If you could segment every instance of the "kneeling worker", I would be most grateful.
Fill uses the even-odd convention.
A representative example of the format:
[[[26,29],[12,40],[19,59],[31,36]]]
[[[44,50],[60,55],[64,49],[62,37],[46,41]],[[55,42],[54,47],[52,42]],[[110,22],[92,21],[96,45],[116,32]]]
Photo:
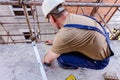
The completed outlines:
[[[67,69],[76,69],[79,67],[87,68],[96,70],[105,68],[108,65],[110,56],[114,55],[109,46],[108,37],[107,39],[104,33],[105,33],[105,31],[102,26],[98,21],[93,18],[87,16],[81,15],[72,14],[68,12],[67,11],[64,7],[63,4],[64,4],[64,0],[44,0],[44,1],[42,5],[42,10],[45,16],[53,26],[59,29],[59,30],[54,39],[53,44],[51,48],[46,54],[44,57],[43,62],[45,64],[50,65],[56,58],[58,62],[60,67]],[[92,30],[91,28],[92,26]]]

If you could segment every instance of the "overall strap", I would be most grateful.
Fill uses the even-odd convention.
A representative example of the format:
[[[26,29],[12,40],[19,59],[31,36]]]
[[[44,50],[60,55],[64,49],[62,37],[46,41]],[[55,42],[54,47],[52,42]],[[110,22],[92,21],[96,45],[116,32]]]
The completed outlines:
[[[87,30],[91,30],[96,31],[103,35],[106,39],[106,41],[110,50],[111,54],[112,57],[114,54],[110,47],[109,37],[107,33],[108,32],[104,32],[104,33],[99,29],[96,27],[84,25],[78,24],[67,24],[65,25],[64,26],[64,27],[75,28]]]
[[[91,30],[99,32],[101,34],[106,37],[106,35],[99,29],[95,27],[91,26],[84,25],[78,24],[67,24],[63,26],[66,27],[72,27],[82,29],[87,30]]]
[[[82,16],[85,16],[94,20],[101,26],[105,33],[106,34],[108,34],[105,28],[100,22],[93,17],[92,16],[84,15]],[[110,35],[108,35],[108,36],[109,36]]]

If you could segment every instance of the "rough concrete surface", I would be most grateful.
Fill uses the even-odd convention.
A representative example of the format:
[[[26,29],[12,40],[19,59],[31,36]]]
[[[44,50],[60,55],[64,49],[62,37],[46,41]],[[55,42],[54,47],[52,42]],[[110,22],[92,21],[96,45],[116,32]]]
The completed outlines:
[[[0,45],[0,80],[43,80],[40,72],[38,66],[33,49],[31,45],[32,44],[18,44],[16,45]],[[111,46],[115,54],[113,58],[112,56],[109,64],[105,69],[101,70],[93,70],[84,68],[80,68],[76,70],[67,70],[59,68],[57,61],[54,61],[53,65],[50,67],[48,67],[44,66],[46,72],[49,80],[64,80],[71,74],[73,74],[77,79],[78,80],[104,80],[103,75],[106,72],[113,72],[117,73],[118,77],[120,78],[120,46],[119,48],[120,42],[118,41],[111,41]],[[49,49],[51,47],[44,44],[38,44],[39,53],[40,53],[42,59],[44,52],[45,54],[45,49]]]

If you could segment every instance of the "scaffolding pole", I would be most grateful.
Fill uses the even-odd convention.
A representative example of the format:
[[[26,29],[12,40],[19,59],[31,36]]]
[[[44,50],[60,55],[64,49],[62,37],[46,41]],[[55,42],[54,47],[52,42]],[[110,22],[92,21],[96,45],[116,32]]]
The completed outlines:
[[[112,32],[104,20],[101,15],[97,12],[97,14],[103,22],[104,24],[107,28],[111,34],[113,36],[114,36],[113,32]]]
[[[38,66],[42,76],[43,80],[48,80],[46,73],[41,60],[38,49],[36,44],[37,38],[36,37],[38,36],[34,35],[33,34],[33,33],[31,29],[30,20],[29,22],[29,17],[26,7],[26,5],[24,5],[24,2],[22,6],[24,10],[24,14],[26,18],[26,20],[28,24],[28,26],[30,33],[31,40],[33,49],[34,49],[36,59],[37,59]],[[36,28],[36,25],[35,26]]]
[[[30,36],[30,34],[0,34],[0,36]],[[58,33],[56,32],[52,33],[42,33],[39,35],[50,35]]]
[[[104,3],[98,3],[84,2],[85,3],[81,2],[65,2],[65,4],[63,5],[68,6],[80,6],[93,7],[120,7],[120,4]],[[20,3],[17,1],[0,1],[0,5],[21,5],[24,3]],[[25,2],[24,5],[32,5],[41,6],[42,5],[42,1],[27,1],[29,2]]]
[[[14,41],[10,35],[7,33],[9,33],[5,28],[1,22],[0,24],[4,30],[7,34],[8,36],[12,41],[14,44]]]
[[[13,41],[16,43],[33,43],[30,41]],[[0,42],[0,44],[15,44],[12,42]],[[42,41],[40,42],[36,42],[39,43],[44,42],[46,41]]]
[[[93,16],[94,16],[97,11],[98,11],[99,7],[94,7],[90,15]],[[100,3],[104,0],[97,0],[96,3]]]
[[[34,27],[35,25],[34,29],[35,27],[34,31],[35,29],[35,36],[38,36],[37,41],[38,42],[40,38],[41,41],[41,35],[39,36],[41,29],[40,31],[40,26],[39,22],[37,9],[35,5],[33,5],[32,7],[31,5],[31,10],[34,22]],[[36,29],[36,27],[37,27],[37,28]],[[39,38],[39,39],[38,40],[38,38]]]
[[[2,24],[27,24],[27,22],[0,22]],[[43,23],[41,24],[45,23],[46,24],[48,22],[36,22],[39,23]],[[29,22],[32,24],[34,24],[34,22]]]
[[[31,43],[31,41],[14,41],[14,43],[12,42],[0,42],[0,44],[9,44],[20,43]]]
[[[103,18],[104,19],[108,16],[106,15],[110,15],[109,14],[113,8],[114,7],[110,7],[110,8],[106,14]],[[106,23],[109,21],[118,8],[117,6],[116,8],[112,14],[109,18]],[[119,0],[117,0],[112,4],[116,4],[118,1]]]
[[[32,40],[33,36],[33,35],[30,23],[29,16],[27,10],[26,5],[22,5],[22,7],[24,11],[24,15],[25,15],[28,26],[28,28],[30,33],[30,37]]]

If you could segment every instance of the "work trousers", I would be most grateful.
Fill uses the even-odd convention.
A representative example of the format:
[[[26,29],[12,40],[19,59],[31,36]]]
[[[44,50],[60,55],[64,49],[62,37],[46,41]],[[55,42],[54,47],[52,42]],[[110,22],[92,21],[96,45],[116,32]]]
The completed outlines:
[[[87,68],[91,69],[98,70],[105,68],[108,64],[109,62],[109,58],[108,58],[101,60],[94,60],[88,57],[87,57],[81,53],[79,52],[71,52],[67,53],[64,53],[59,57],[57,59],[60,66],[69,67],[67,68],[72,67],[74,69],[75,68],[82,67],[83,68]]]

